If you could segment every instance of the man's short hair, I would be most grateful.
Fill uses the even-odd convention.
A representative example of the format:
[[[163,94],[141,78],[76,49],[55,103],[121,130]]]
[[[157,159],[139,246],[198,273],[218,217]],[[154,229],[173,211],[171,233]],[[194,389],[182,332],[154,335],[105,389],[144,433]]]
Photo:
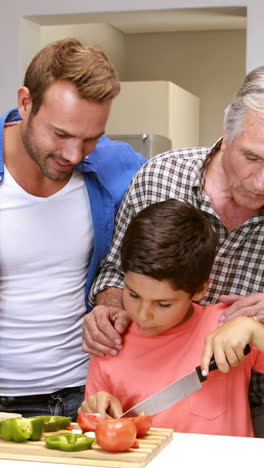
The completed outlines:
[[[259,113],[264,117],[264,65],[254,69],[249,73],[246,76],[242,85],[229,106],[225,109],[224,127],[225,129],[227,142],[231,144],[236,135],[241,131],[245,115],[249,111],[255,111]]]
[[[201,211],[186,202],[171,199],[150,205],[137,214],[132,220],[126,231],[121,248],[121,262],[122,268],[125,273],[129,271],[149,276],[158,280],[168,280],[174,289],[181,289],[193,295],[200,290],[209,277],[214,260],[217,242],[217,238],[209,220]]]
[[[81,98],[100,103],[110,101],[120,92],[120,82],[115,69],[103,51],[97,47],[85,45],[78,40],[73,38],[67,38],[49,44],[38,52],[31,62],[27,69],[24,80],[24,85],[30,90],[32,101],[32,116],[37,113],[41,105],[46,90],[55,82],[61,80],[70,82],[75,86],[78,93]]]

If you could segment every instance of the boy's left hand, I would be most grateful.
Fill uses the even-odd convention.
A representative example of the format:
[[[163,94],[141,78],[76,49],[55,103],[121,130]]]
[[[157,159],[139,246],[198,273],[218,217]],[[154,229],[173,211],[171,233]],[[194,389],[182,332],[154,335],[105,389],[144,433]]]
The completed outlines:
[[[247,344],[251,342],[253,333],[254,319],[247,317],[238,317],[228,322],[208,335],[205,340],[205,343],[201,359],[201,368],[204,376],[208,375],[208,369],[210,361],[213,355],[219,370],[225,373],[229,372],[230,366],[235,367],[244,359],[244,349]]]
[[[106,417],[119,418],[123,413],[123,411],[119,400],[115,397],[109,393],[101,391],[89,396],[86,400],[83,401],[79,409],[78,408],[78,413],[99,413],[103,416]]]

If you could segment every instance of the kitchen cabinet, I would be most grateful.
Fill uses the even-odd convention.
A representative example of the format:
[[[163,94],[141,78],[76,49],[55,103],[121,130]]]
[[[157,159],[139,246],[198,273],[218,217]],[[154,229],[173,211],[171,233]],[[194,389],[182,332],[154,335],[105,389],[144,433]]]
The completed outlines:
[[[141,133],[161,135],[170,139],[174,148],[190,147],[199,145],[199,98],[184,89],[169,81],[133,81],[129,82],[121,82],[121,94],[114,99],[110,116],[106,129],[106,133],[110,135],[135,134],[143,134]]]

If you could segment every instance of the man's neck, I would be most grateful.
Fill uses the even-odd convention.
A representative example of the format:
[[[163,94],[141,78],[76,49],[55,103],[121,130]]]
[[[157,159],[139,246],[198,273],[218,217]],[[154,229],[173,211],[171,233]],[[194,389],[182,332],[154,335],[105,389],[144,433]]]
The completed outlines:
[[[219,150],[211,160],[206,170],[205,179],[205,185],[204,189],[210,199],[214,209],[219,216],[222,222],[229,232],[237,228],[253,216],[257,214],[257,211],[239,206],[235,201],[230,193],[224,171],[221,162],[222,154]]]
[[[4,163],[10,173],[17,183],[28,193],[35,196],[44,198],[52,195],[62,189],[66,185],[68,181],[53,181],[44,175],[35,161],[30,157],[26,151],[22,141],[20,123],[16,125],[8,126],[4,131]]]

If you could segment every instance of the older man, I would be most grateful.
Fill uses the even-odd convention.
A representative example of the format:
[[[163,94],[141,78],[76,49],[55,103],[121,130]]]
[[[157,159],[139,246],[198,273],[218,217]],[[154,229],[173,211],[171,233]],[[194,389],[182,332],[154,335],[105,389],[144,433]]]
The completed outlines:
[[[87,317],[84,329],[84,350],[97,354],[107,353],[116,354],[122,345],[120,336],[126,329],[128,322],[121,301],[121,289],[123,285],[123,274],[120,270],[119,250],[124,232],[131,218],[148,204],[171,198],[186,200],[202,210],[209,218],[219,237],[218,249],[211,276],[211,284],[202,303],[214,303],[219,300],[231,304],[221,322],[239,315],[255,316],[259,320],[264,322],[264,234],[264,67],[259,67],[248,74],[243,84],[225,114],[224,136],[211,148],[197,148],[172,151],[158,156],[146,164],[138,173],[125,198],[118,214],[112,248],[102,265],[100,273],[92,288],[91,303],[95,295],[97,305]],[[255,373],[252,383],[250,398],[256,436],[264,436],[264,376]]]

